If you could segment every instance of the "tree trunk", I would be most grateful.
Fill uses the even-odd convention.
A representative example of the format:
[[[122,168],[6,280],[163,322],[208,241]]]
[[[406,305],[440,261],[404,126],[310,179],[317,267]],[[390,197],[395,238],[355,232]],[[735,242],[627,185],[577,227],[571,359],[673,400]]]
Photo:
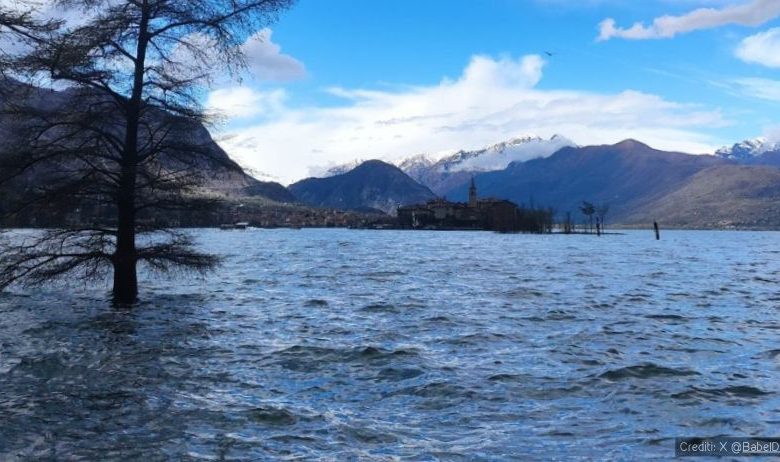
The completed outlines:
[[[133,252],[125,251],[123,252],[118,250],[114,258],[114,272],[113,299],[116,304],[133,304],[137,299],[138,290],[136,264],[136,257]]]
[[[121,177],[120,196],[117,203],[118,213],[117,240],[116,249],[113,260],[114,272],[113,295],[115,303],[128,304],[135,302],[138,294],[137,273],[136,265],[137,261],[135,238],[136,225],[134,191],[135,185],[136,167],[132,165],[123,167]]]
[[[138,133],[142,111],[142,98],[144,85],[145,61],[148,44],[149,7],[148,0],[143,0],[141,7],[142,11],[136,53],[132,94],[126,106],[126,130],[122,156],[117,203],[118,212],[116,249],[113,260],[114,270],[114,279],[113,292],[114,302],[123,304],[135,302],[138,294],[136,236],[136,212],[135,195],[138,160]]]
[[[113,299],[114,303],[121,305],[133,304],[137,299],[138,290],[137,285],[136,263],[134,258],[117,259],[114,264],[114,276]]]

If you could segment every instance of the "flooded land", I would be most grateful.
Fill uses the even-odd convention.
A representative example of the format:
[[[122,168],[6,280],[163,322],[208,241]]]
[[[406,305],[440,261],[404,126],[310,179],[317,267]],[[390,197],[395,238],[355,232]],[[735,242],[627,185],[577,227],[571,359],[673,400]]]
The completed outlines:
[[[607,236],[507,235],[485,232],[420,232],[340,230],[250,230],[242,231],[194,230],[200,247],[226,257],[221,269],[207,277],[169,280],[143,275],[140,306],[127,310],[111,309],[107,287],[75,286],[30,290],[16,288],[0,296],[0,459],[145,460],[516,460],[671,459],[674,436],[773,435],[780,424],[780,364],[778,306],[780,299],[780,233],[765,232],[667,231],[658,242],[649,230]]]

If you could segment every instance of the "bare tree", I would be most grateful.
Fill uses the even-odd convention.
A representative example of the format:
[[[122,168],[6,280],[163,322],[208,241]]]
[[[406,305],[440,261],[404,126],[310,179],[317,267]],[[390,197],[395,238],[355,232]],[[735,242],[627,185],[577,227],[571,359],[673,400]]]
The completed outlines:
[[[22,213],[26,210],[54,210],[77,214],[93,208],[91,224],[75,218],[69,227],[44,233],[23,242],[4,241],[0,261],[0,289],[12,283],[39,284],[76,271],[89,278],[104,277],[113,272],[113,300],[129,304],[138,297],[137,263],[162,271],[177,269],[205,271],[213,267],[219,259],[196,251],[187,235],[162,227],[158,219],[168,211],[202,207],[210,203],[198,190],[210,162],[203,138],[191,134],[206,118],[199,102],[202,89],[209,83],[215,69],[234,74],[245,65],[241,47],[251,34],[275,20],[278,14],[292,4],[293,0],[56,0],[60,8],[81,14],[77,24],[54,20],[39,20],[31,8],[21,11],[0,10],[0,38],[13,36],[20,51],[3,53],[0,59],[5,94],[0,105],[9,141],[2,156],[0,182],[20,185],[17,204],[4,204],[5,212]],[[31,176],[40,179],[34,188],[23,180]]]
[[[574,230],[574,225],[571,216],[571,212],[567,211],[565,215],[565,219],[563,225],[563,232],[566,234],[571,234]]]
[[[605,218],[609,211],[610,207],[609,203],[603,203],[595,206],[595,213],[599,222],[601,226],[602,233],[605,229]]]
[[[580,206],[580,211],[588,218],[589,228],[589,232],[593,232],[593,217],[596,212],[595,207],[591,202],[583,201]]]

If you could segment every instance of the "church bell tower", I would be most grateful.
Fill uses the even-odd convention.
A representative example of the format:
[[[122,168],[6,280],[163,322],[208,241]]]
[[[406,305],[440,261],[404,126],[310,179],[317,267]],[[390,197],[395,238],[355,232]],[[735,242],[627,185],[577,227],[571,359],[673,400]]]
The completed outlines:
[[[477,189],[474,180],[473,176],[472,175],[469,191],[469,201],[468,203],[470,207],[475,208],[477,205]]]

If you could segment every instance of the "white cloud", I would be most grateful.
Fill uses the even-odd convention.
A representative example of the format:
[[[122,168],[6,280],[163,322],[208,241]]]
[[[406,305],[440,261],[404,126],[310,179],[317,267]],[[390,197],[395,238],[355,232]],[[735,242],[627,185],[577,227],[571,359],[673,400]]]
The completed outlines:
[[[586,8],[601,7],[605,5],[623,7],[630,6],[636,2],[636,0],[535,0],[535,2],[544,5],[551,5],[557,7]],[[719,6],[734,3],[734,0],[653,0],[657,3],[691,6]]]
[[[753,0],[746,3],[718,8],[700,8],[680,16],[673,16],[667,15],[654,19],[652,24],[647,26],[639,21],[629,28],[618,27],[614,19],[606,19],[600,23],[598,40],[603,41],[613,38],[636,39],[657,39],[670,38],[680,34],[698,30],[714,28],[730,24],[736,24],[746,26],[758,26],[780,16],[780,0]]]
[[[763,32],[750,36],[741,41],[736,51],[736,56],[746,62],[760,64],[769,67],[780,68],[780,28],[773,28]]]
[[[236,119],[262,115],[267,117],[277,114],[283,110],[286,93],[282,88],[266,92],[259,92],[246,87],[239,87],[219,89],[211,92],[207,99],[206,106],[209,111],[215,112],[221,116]]]
[[[281,82],[294,80],[305,77],[306,73],[304,65],[299,61],[288,55],[282,54],[280,46],[272,41],[272,29],[264,28],[247,39],[241,46],[241,50],[244,54],[247,66],[248,80],[256,82],[267,81]],[[186,45],[178,44],[169,55],[166,65],[170,73],[191,78],[195,78],[202,75],[205,70],[210,70],[202,80],[214,82],[219,86],[235,83],[224,71],[222,67],[212,65],[221,61],[214,38],[197,33],[185,37]]]
[[[752,97],[774,102],[780,102],[780,81],[776,80],[761,78],[741,78],[739,79],[735,79],[732,83],[738,87],[742,94]]]
[[[57,0],[0,0],[0,9],[4,9],[12,12],[32,12],[33,16],[38,19],[55,19],[64,21],[68,26],[77,26],[86,22],[92,18],[95,11],[89,10],[82,8],[66,6],[57,2]]]
[[[241,47],[245,55],[250,79],[258,81],[288,81],[300,79],[306,76],[306,70],[304,64],[290,55],[282,53],[280,45],[272,41],[272,29],[264,28],[251,36]],[[80,8],[60,6],[55,0],[0,0],[0,9],[8,10],[14,12],[22,12],[33,11],[35,17],[43,19],[56,18],[64,21],[71,26],[79,25],[91,19],[90,15],[86,13]],[[187,74],[187,69],[195,66],[187,64],[194,59],[199,62],[204,59],[214,60],[216,55],[210,51],[213,47],[207,37],[189,36],[192,42],[200,46],[195,50],[185,50],[180,46],[175,49],[172,57],[183,74]],[[0,43],[5,51],[18,51],[22,49],[4,37],[0,37]],[[9,48],[13,45],[14,49]]]
[[[766,139],[769,144],[780,144],[780,125],[776,125],[766,128],[764,131],[763,137]]]
[[[540,81],[545,63],[539,55],[527,55],[516,61],[507,56],[497,60],[484,56],[475,56],[465,71],[461,80],[475,86],[492,85],[514,87],[533,87]]]
[[[31,13],[33,17],[40,19],[47,19],[51,18],[70,19],[66,17],[60,18],[58,17],[65,15],[65,11],[57,9],[53,0],[0,0],[0,11],[8,12],[12,14],[25,13]],[[6,29],[0,26],[0,55],[5,54],[13,55],[27,51],[30,47],[13,34]]]
[[[548,157],[564,147],[577,146],[574,142],[562,136],[556,136],[548,140],[537,138],[526,139],[519,143],[500,144],[487,149],[487,153],[479,156],[470,158],[456,165],[453,171],[472,171],[476,170],[487,171],[504,169],[512,162],[521,162],[541,157]]]
[[[291,56],[282,53],[279,45],[272,42],[272,29],[264,28],[249,38],[242,48],[246,56],[247,63],[252,77],[257,80],[276,81],[288,81],[303,78],[306,74],[305,65]]]
[[[344,163],[357,158],[376,158],[392,160],[422,152],[435,153],[455,149],[477,149],[527,133],[534,133],[544,137],[560,133],[582,144],[613,143],[626,138],[637,138],[659,148],[698,152],[710,152],[721,143],[701,134],[697,130],[726,125],[719,111],[707,111],[695,106],[675,103],[654,95],[633,91],[609,94],[564,90],[540,90],[534,86],[540,80],[543,61],[537,56],[495,59],[484,56],[475,56],[458,79],[445,79],[437,85],[410,87],[392,91],[333,88],[332,93],[344,98],[343,104],[335,107],[318,107],[286,108],[275,117],[229,133],[220,144],[243,164],[290,182],[304,177],[312,166]]]

